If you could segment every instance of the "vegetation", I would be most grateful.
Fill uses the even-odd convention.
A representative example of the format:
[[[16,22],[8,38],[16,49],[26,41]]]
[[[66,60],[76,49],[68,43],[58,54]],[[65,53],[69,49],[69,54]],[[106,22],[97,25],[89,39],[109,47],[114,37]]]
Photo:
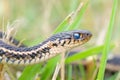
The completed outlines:
[[[92,32],[93,36],[91,40],[89,42],[77,49],[78,52],[71,56],[66,57],[65,62],[65,80],[117,80],[117,79],[119,75],[117,72],[113,75],[109,76],[106,76],[105,71],[107,57],[110,53],[114,54],[112,55],[119,54],[120,48],[119,50],[120,38],[119,36],[120,32],[120,22],[119,24],[120,16],[119,18],[120,11],[118,10],[120,6],[119,7],[120,2],[117,0],[105,0],[107,1],[101,0],[60,0],[62,1],[54,0],[33,0],[35,1],[27,0],[10,0],[12,1],[5,0],[1,0],[0,3],[0,23],[2,31],[4,26],[5,27],[10,21],[11,27],[15,26],[15,31],[17,31],[15,38],[19,40],[23,41],[24,44],[28,46],[32,46],[37,44],[41,42],[51,35],[59,32],[77,29],[86,29]],[[61,58],[60,55],[57,56],[45,62],[42,62],[38,64],[25,66],[26,67],[20,66],[20,69],[15,70],[17,71],[12,72],[10,68],[9,67],[9,72],[11,72],[7,74],[13,79],[19,78],[17,79],[20,80],[50,80],[52,79],[55,72],[57,63],[60,62]],[[97,55],[102,55],[101,60],[98,67],[96,58],[99,56]],[[57,80],[61,80],[61,77],[59,73],[57,76]],[[84,63],[84,59],[88,59],[88,64]],[[16,76],[18,71],[20,72],[20,76]],[[66,51],[66,55],[70,55],[67,53]],[[15,74],[12,73],[16,72]],[[10,66],[12,65],[7,65]],[[14,66],[17,67],[19,66]]]

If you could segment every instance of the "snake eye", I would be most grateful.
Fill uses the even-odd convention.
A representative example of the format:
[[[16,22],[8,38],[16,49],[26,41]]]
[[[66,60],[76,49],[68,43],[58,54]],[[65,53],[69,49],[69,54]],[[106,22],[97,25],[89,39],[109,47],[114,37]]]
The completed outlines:
[[[81,38],[81,34],[77,33],[74,33],[73,35],[74,39],[80,39]]]

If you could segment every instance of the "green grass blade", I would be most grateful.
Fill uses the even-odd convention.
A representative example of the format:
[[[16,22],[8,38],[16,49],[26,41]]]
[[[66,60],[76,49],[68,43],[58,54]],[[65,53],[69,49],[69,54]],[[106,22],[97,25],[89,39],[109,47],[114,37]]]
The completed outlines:
[[[49,80],[50,79],[50,75],[51,77],[54,72],[54,70],[58,60],[60,59],[60,56],[58,56],[49,60],[45,67],[45,71],[41,74],[41,80]]]
[[[34,80],[34,79],[36,75],[40,70],[41,69],[41,65],[39,64],[35,64],[37,65],[28,66],[25,68],[22,74],[18,80]],[[28,73],[29,73],[29,74],[28,75]]]
[[[82,59],[87,57],[93,55],[97,54],[102,51],[103,47],[103,45],[101,46],[99,46],[91,48],[79,53],[77,53],[71,56],[66,59],[66,63],[70,63],[74,61]]]
[[[104,45],[100,45],[102,46],[98,46],[90,48],[82,52],[78,53],[75,54],[71,56],[66,59],[66,63],[70,63],[74,61],[82,59],[92,55],[98,54],[98,53],[102,52]],[[111,45],[111,49],[112,48],[115,46]]]
[[[71,17],[72,19],[73,13],[72,13],[68,15],[59,26],[55,29],[53,33],[54,33],[54,34],[59,32],[64,31],[67,29],[68,26],[69,28]]]
[[[78,28],[82,17],[86,10],[88,6],[88,2],[87,0],[86,5],[85,3],[82,7],[81,5],[83,4],[80,4],[78,9],[77,9],[75,18],[73,23],[70,25],[69,30],[77,29]]]
[[[80,64],[79,63],[79,68],[81,73],[82,79],[82,80],[86,80],[86,77],[84,65]]]
[[[79,1],[77,0],[70,0],[70,11],[69,9],[70,12],[76,10],[76,9],[78,6],[79,5]]]
[[[119,0],[112,0],[114,1],[113,5],[112,12],[109,25],[107,32],[105,41],[105,45],[103,49],[103,52],[101,60],[100,67],[97,78],[97,80],[103,80],[104,78],[104,73],[106,65],[107,57],[108,53],[110,49],[111,36],[112,36],[113,27],[115,19],[115,16],[117,8],[117,1]]]
[[[72,65],[70,63],[68,66],[68,80],[72,80]]]

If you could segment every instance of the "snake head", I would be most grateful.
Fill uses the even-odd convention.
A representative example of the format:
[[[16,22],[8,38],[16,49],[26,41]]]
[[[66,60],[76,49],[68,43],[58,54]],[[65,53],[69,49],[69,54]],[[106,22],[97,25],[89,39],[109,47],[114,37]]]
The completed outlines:
[[[49,38],[44,42],[40,45],[42,45],[42,48],[49,48],[49,52],[52,54],[60,53],[68,50],[81,45],[85,43],[89,40],[90,40],[91,36],[92,36],[91,32],[90,32],[86,30],[71,30],[73,31],[68,31],[55,34]]]
[[[74,31],[70,31],[61,33],[61,39],[60,39],[63,47],[64,46],[67,48],[72,48],[78,46],[79,46],[85,43],[89,40],[90,40],[90,39],[92,36],[91,32],[86,30],[72,30]]]
[[[59,33],[54,35],[47,40],[49,40],[53,42],[54,45],[55,43],[55,46],[62,46],[64,48],[68,48],[69,49],[74,47],[79,46],[86,42],[90,39],[92,35],[91,32],[90,32],[86,30],[71,30],[73,31],[68,31]]]

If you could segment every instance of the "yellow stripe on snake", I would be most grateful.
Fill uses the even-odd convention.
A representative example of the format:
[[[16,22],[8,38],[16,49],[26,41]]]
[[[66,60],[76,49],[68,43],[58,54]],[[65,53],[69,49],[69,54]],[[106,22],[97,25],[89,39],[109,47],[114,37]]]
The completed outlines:
[[[90,39],[92,35],[91,32],[90,32],[86,30],[71,30],[73,31],[68,31],[59,33],[52,36],[46,40],[39,44],[35,46],[31,47],[18,47],[12,46],[8,44],[1,40],[0,41],[0,63],[15,64],[24,64],[24,65],[28,64],[32,64],[37,63],[48,60],[48,59],[53,57],[61,53],[69,50],[73,48],[81,45],[85,43]],[[13,38],[13,43],[16,44],[19,42],[16,42]]]

